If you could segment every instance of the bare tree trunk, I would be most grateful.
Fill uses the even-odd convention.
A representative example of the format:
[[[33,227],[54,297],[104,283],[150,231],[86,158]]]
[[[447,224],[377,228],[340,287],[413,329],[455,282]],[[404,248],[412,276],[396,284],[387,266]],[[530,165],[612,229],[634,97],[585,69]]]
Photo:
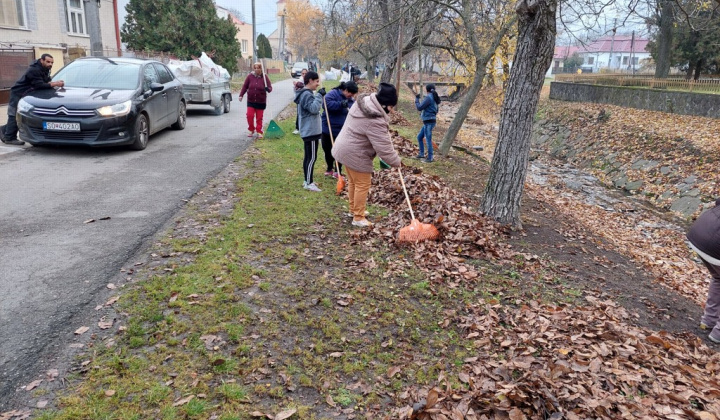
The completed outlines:
[[[503,102],[498,139],[493,158],[489,177],[481,207],[482,213],[504,224],[508,224],[521,229],[520,206],[527,169],[533,123],[545,74],[551,63],[555,46],[557,0],[520,0],[516,7],[519,21],[518,26],[518,38],[507,90]]]
[[[694,75],[693,80],[699,80],[702,68],[704,64],[704,58],[702,58],[698,60],[695,67],[695,71]]]
[[[672,31],[674,22],[673,11],[673,4],[672,0],[665,0],[660,5],[660,14],[658,22],[659,26],[658,42],[655,75],[656,78],[665,78],[669,76],[672,42]]]
[[[462,17],[475,57],[476,71],[471,85],[468,91],[464,96],[456,114],[452,121],[439,146],[439,153],[447,157],[453,142],[457,136],[482,86],[483,80],[486,74],[486,70],[487,64],[497,49],[501,41],[507,32],[515,23],[515,18],[504,24],[497,34],[491,46],[484,53],[481,51],[470,15],[470,9],[469,2],[472,0],[463,0],[463,9],[467,15]]]

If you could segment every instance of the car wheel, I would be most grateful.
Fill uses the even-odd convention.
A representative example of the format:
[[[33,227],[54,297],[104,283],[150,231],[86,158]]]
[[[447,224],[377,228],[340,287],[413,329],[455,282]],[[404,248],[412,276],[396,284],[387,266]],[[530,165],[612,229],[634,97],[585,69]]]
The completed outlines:
[[[225,98],[224,109],[224,113],[229,113],[231,108],[231,97],[228,95],[226,95]]]
[[[178,111],[178,118],[176,122],[172,125],[172,128],[179,130],[183,130],[185,128],[186,124],[187,115],[186,114],[187,110],[186,109],[186,105],[184,101],[180,101]]]
[[[214,109],[216,115],[221,115],[224,111],[226,99],[224,95],[222,97],[221,95],[221,100],[220,104],[216,107]]]
[[[131,149],[136,150],[142,150],[146,148],[149,138],[149,126],[147,118],[144,114],[140,114],[137,118],[135,124],[134,131],[135,129],[135,139],[134,143],[130,147]]]

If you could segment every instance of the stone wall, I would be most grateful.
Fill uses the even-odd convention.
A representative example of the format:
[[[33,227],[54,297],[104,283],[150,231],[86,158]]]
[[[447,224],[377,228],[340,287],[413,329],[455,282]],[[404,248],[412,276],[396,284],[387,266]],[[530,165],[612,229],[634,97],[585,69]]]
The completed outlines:
[[[720,118],[720,94],[709,94],[673,91],[654,89],[593,85],[559,82],[552,82],[550,89],[550,98],[565,101],[602,103],[647,110],[715,118]]]

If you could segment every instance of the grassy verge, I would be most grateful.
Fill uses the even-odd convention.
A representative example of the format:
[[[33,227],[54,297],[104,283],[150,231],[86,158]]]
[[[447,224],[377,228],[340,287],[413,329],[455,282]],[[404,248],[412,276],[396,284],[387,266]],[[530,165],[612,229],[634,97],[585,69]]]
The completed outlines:
[[[307,419],[331,418],[342,413],[370,419],[388,413],[408,386],[434,385],[442,373],[457,387],[466,386],[457,379],[464,360],[477,355],[477,343],[461,329],[445,321],[451,315],[479,299],[511,303],[520,298],[541,296],[548,301],[568,302],[574,298],[561,283],[545,287],[521,274],[522,260],[506,268],[487,262],[477,262],[485,275],[478,282],[449,288],[429,282],[427,274],[412,264],[412,249],[390,248],[380,238],[359,244],[351,241],[352,233],[344,200],[333,195],[335,179],[317,177],[322,194],[302,190],[302,148],[298,137],[287,134],[283,139],[258,141],[256,155],[242,157],[249,174],[238,181],[239,201],[232,214],[205,235],[178,237],[170,233],[161,243],[162,252],[183,257],[147,273],[147,277],[121,295],[118,304],[123,317],[114,341],[96,345],[77,360],[79,374],[70,378],[71,386],[52,408],[37,413],[39,419],[249,419],[261,414],[295,413],[292,418]],[[213,218],[199,209],[189,217],[200,223]],[[388,271],[388,261],[406,260],[402,270]],[[286,134],[293,130],[293,118],[279,122]],[[382,217],[382,209],[372,208],[373,217]]]

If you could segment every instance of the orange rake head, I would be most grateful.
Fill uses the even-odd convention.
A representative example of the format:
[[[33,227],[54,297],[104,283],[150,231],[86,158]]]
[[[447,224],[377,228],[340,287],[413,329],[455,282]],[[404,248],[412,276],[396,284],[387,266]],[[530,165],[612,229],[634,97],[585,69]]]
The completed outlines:
[[[336,187],[336,195],[341,195],[345,187],[346,183],[343,176],[342,175],[338,175],[338,179]]]
[[[411,224],[401,229],[400,228],[398,239],[401,242],[417,242],[427,240],[436,240],[439,236],[439,231],[434,225],[422,223],[416,219],[412,219]]]

